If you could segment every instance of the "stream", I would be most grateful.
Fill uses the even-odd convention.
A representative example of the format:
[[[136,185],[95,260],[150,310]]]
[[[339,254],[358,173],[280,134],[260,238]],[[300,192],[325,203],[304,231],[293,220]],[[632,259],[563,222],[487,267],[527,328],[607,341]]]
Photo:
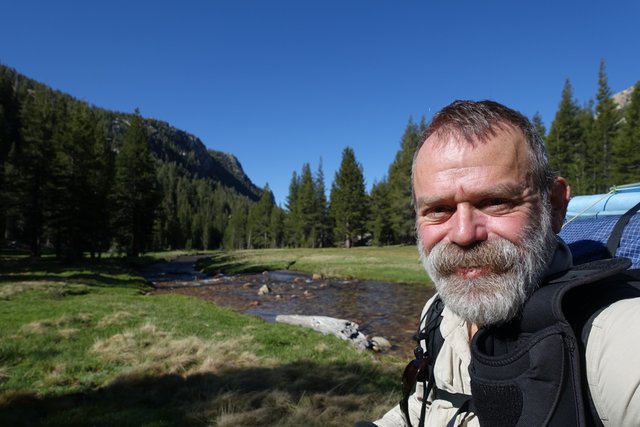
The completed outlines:
[[[193,265],[199,256],[184,256],[167,263],[154,264],[143,271],[144,277],[156,287],[154,294],[173,293],[195,296],[242,313],[258,316],[268,321],[275,321],[276,315],[288,314],[329,316],[353,321],[359,324],[361,332],[369,336],[383,336],[393,345],[387,352],[407,359],[413,357],[414,343],[411,338],[415,332],[423,305],[434,292],[423,286],[375,281],[347,280],[327,278],[315,279],[309,274],[286,271],[273,271],[260,274],[245,274],[208,276],[195,270]],[[259,291],[266,284],[270,289],[269,293],[260,296]]]

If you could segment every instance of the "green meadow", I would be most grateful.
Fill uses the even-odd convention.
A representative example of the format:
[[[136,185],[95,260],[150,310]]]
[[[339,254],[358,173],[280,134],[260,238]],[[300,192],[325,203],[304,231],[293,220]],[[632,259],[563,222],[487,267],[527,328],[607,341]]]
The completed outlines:
[[[427,285],[430,283],[419,260],[418,252],[415,246],[388,246],[384,247],[356,247],[348,249],[340,248],[295,248],[248,250],[241,250],[229,252],[213,252],[211,258],[202,260],[199,265],[204,271],[215,273],[219,271],[236,273],[286,269],[321,275],[327,277],[335,277],[385,281],[389,282],[421,284]]]
[[[405,361],[355,350],[349,343],[299,327],[269,323],[257,318],[239,314],[195,298],[176,295],[149,295],[151,288],[137,272],[135,266],[122,259],[105,259],[66,267],[52,259],[34,260],[6,255],[0,260],[0,426],[29,426],[348,426],[361,419],[375,419],[400,400],[399,381]],[[214,252],[206,265],[210,271],[251,271],[286,268],[331,276],[421,282],[415,247],[339,249]],[[170,255],[158,254],[142,263]]]

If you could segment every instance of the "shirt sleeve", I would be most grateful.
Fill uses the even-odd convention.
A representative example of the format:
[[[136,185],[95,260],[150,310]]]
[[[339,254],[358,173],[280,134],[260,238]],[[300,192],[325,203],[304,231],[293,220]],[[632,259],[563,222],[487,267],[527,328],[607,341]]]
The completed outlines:
[[[637,426],[640,419],[640,333],[640,298],[617,301],[607,308],[595,318],[587,341],[586,356],[587,379],[594,404],[600,418],[605,426]]]

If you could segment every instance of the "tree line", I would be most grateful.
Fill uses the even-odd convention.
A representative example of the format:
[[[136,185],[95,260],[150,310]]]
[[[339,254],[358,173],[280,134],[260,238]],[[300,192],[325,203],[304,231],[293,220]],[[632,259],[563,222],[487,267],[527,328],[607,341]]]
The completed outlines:
[[[227,249],[410,244],[415,240],[410,178],[413,155],[428,125],[424,117],[417,123],[410,118],[400,139],[400,147],[384,178],[372,184],[370,192],[366,191],[363,168],[351,147],[343,149],[341,163],[327,192],[321,161],[314,172],[308,162],[292,174],[285,206],[277,206],[268,185],[261,191],[259,200],[255,201],[218,181],[199,175],[171,156],[162,156],[150,149],[149,124],[138,112],[124,115],[102,110],[27,79],[22,79],[10,68],[0,67],[0,222],[3,229],[0,239],[3,246],[14,245],[27,248],[34,257],[46,250],[53,251],[60,259],[75,260],[87,254],[93,258],[109,250],[133,256],[149,250],[186,249]],[[548,146],[552,165],[571,182],[574,194],[607,192],[611,185],[640,181],[640,154],[637,149],[640,135],[640,83],[636,84],[626,109],[619,108],[612,99],[604,63],[600,63],[596,98],[581,105],[574,99],[570,81],[566,79],[557,112],[547,133],[540,114],[536,113],[531,119]],[[125,129],[120,134],[112,129],[119,127]],[[184,153],[188,160],[194,153]]]
[[[613,101],[607,77],[605,63],[601,60],[598,75],[598,89],[594,100],[590,100],[581,105],[574,99],[572,86],[569,78],[565,81],[557,113],[547,133],[538,114],[533,118],[548,147],[551,163],[561,175],[569,179],[574,195],[587,194],[606,193],[614,186],[640,181],[640,89],[640,82],[635,84],[629,104],[623,109]]]

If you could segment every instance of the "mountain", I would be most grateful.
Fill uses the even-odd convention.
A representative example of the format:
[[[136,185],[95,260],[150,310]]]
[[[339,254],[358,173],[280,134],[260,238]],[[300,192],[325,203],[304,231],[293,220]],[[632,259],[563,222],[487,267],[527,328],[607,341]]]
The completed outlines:
[[[196,178],[204,178],[221,184],[254,201],[259,200],[263,190],[256,186],[245,173],[238,159],[232,154],[207,148],[199,138],[182,130],[178,129],[163,121],[152,119],[144,119],[152,152],[161,161],[174,163],[190,176]],[[130,115],[121,113],[112,113],[111,125],[108,130],[108,136],[114,141],[121,141],[124,134],[129,125]]]
[[[238,159],[232,154],[207,148],[199,138],[182,130],[178,129],[163,121],[148,118],[143,120],[146,126],[152,152],[161,162],[174,163],[186,176],[210,180],[213,183],[218,183],[253,201],[259,200],[263,190],[255,185],[245,173]],[[64,99],[68,103],[82,102],[69,95],[52,89],[34,80],[27,77],[4,65],[0,64],[0,75],[9,81],[13,82],[14,92],[18,97],[18,101],[36,87],[45,88],[54,96]],[[130,123],[131,114],[106,110],[94,106],[90,106],[104,117],[107,129],[107,134],[113,149],[117,150]]]
[[[614,102],[619,108],[623,109],[630,103],[632,92],[633,94],[634,85],[624,90],[613,95],[612,98]]]

